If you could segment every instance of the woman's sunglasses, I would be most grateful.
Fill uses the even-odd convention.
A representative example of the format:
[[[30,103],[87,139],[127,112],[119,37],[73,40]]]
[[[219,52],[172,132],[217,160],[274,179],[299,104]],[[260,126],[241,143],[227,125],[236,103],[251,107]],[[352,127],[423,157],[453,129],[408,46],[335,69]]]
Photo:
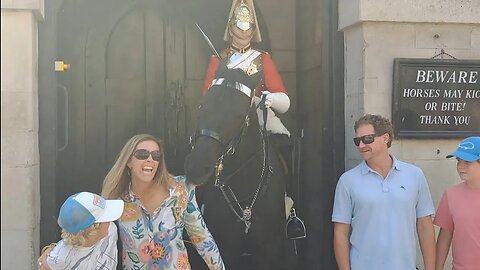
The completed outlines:
[[[377,137],[382,135],[372,134],[368,134],[370,135],[366,135],[359,137],[357,137],[353,138],[353,141],[356,146],[358,146],[360,145],[360,141],[364,143],[365,144],[370,144],[374,142],[376,136]]]
[[[153,160],[159,162],[161,158],[162,154],[161,154],[160,150],[151,151],[151,152],[145,149],[138,149],[134,151],[133,155],[136,159],[141,160],[146,160],[151,155]]]

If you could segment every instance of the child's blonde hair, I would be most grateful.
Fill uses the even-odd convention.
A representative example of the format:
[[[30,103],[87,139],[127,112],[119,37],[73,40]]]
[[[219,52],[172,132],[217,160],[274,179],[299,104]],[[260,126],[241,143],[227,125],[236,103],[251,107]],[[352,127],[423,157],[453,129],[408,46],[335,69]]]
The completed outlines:
[[[69,245],[76,246],[83,246],[88,238],[91,238],[97,235],[99,230],[100,223],[95,223],[90,226],[84,230],[77,233],[69,233],[63,229],[62,230],[61,236],[64,242]]]

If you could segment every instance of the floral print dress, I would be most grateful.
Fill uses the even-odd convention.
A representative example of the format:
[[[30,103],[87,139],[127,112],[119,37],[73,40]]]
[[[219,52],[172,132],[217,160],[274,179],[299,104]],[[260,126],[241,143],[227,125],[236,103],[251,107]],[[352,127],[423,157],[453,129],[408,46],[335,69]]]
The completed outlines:
[[[176,186],[169,189],[170,195],[152,214],[148,213],[130,189],[122,198],[125,202],[124,211],[119,221],[120,235],[122,242],[122,253],[123,269],[133,270],[140,269],[147,269],[162,270],[171,269],[184,270],[191,269],[182,236],[183,229],[185,228],[193,244],[210,269],[221,270],[225,269],[219,250],[212,236],[206,226],[195,199],[195,187],[185,183],[185,176],[176,176]]]

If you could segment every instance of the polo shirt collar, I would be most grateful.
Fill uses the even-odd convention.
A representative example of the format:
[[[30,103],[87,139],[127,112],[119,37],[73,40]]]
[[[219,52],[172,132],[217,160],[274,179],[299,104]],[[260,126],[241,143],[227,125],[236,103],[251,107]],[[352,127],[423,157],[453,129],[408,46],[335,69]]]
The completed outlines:
[[[369,172],[374,172],[374,170],[370,168],[367,164],[365,160],[364,159],[360,165],[361,173],[364,175],[368,173]],[[392,159],[393,163],[392,164],[392,168],[396,169],[397,170],[401,170],[401,165],[400,163],[393,154],[389,154]]]

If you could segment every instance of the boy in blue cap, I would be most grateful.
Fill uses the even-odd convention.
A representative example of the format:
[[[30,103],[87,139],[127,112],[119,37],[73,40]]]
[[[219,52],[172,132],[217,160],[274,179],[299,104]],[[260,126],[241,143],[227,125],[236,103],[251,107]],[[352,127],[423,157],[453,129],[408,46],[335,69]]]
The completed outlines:
[[[436,270],[443,270],[445,262],[452,244],[453,270],[478,270],[480,266],[480,137],[469,137],[461,141],[455,152],[447,156],[447,158],[455,157],[457,160],[457,170],[462,182],[450,188],[444,192],[438,207],[436,216],[433,223],[441,228],[437,239],[436,252]]]
[[[119,219],[123,212],[124,204],[123,200],[106,200],[102,197],[96,194],[88,192],[81,192],[71,196],[65,201],[60,210],[58,223],[62,229],[62,240],[55,244],[51,244],[42,250],[42,256],[38,259],[39,269],[82,269],[89,270],[96,269],[111,270],[116,269],[117,263],[117,248],[116,244],[118,238],[116,225],[112,222]]]

